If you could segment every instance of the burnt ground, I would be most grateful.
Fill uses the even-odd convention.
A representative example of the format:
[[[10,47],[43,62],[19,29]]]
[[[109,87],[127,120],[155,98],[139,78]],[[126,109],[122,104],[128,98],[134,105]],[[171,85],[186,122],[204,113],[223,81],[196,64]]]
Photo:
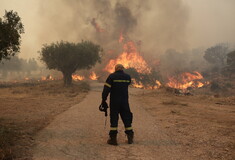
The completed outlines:
[[[149,91],[131,88],[130,91],[130,102],[134,117],[133,125],[135,132],[135,143],[131,145],[127,144],[123,126],[120,120],[118,139],[119,146],[111,146],[106,144],[109,127],[104,128],[104,115],[98,111],[98,106],[101,100],[102,84],[93,83],[90,92],[82,102],[72,107],[58,116],[45,128],[39,132],[36,137],[37,146],[34,149],[34,159],[40,160],[53,159],[88,159],[109,159],[153,160],[157,159],[188,160],[194,160],[223,159],[230,160],[234,159],[235,119],[235,111],[234,107],[235,101],[235,97],[219,98],[207,95],[181,96],[170,93],[163,89],[155,91]]]
[[[32,149],[35,144],[35,136],[38,132],[49,124],[53,120],[55,116],[65,111],[72,106],[80,102],[84,98],[88,91],[89,87],[87,83],[75,83],[72,87],[66,88],[63,87],[62,81],[53,81],[49,82],[45,82],[37,83],[39,82],[17,83],[5,83],[0,85],[0,159],[32,159]]]

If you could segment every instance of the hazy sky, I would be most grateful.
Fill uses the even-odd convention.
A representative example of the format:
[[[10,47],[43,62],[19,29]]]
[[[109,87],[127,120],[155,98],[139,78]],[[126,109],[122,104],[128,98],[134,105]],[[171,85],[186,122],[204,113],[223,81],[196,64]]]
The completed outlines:
[[[182,0],[183,4],[187,7],[188,13],[187,11],[188,17],[187,24],[185,33],[187,38],[187,46],[184,48],[193,48],[202,46],[207,47],[214,45],[217,43],[224,42],[235,44],[235,0]],[[53,41],[61,40],[59,36],[55,36],[52,31],[56,28],[44,27],[48,25],[43,23],[42,16],[40,16],[42,7],[41,2],[45,0],[0,0],[0,16],[2,17],[4,14],[4,10],[12,10],[17,11],[22,20],[25,27],[25,33],[22,37],[22,45],[21,50],[20,57],[27,58],[33,57],[36,58],[38,57],[37,51],[39,51],[43,43],[49,43]],[[59,6],[53,5],[52,11],[63,12],[64,10],[63,6]],[[66,37],[66,40],[74,41],[75,39]],[[43,34],[42,28],[48,30]],[[67,4],[70,0],[65,0]],[[48,13],[43,13],[45,17]],[[53,36],[47,34],[51,32]],[[50,3],[49,0],[44,2]],[[174,0],[168,0],[172,2]]]

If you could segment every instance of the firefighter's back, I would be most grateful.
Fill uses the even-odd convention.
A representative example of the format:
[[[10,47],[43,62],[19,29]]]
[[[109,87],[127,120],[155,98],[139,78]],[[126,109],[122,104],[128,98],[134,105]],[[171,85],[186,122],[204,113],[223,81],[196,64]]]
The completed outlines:
[[[128,102],[128,87],[131,82],[131,80],[130,76],[122,71],[117,71],[110,75],[110,76],[112,80],[112,84],[110,96],[111,101],[122,102]]]

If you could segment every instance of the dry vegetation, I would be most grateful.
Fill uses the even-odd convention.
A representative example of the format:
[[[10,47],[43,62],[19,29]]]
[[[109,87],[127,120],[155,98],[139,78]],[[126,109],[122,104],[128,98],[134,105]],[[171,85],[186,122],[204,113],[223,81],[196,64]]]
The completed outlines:
[[[222,159],[231,160],[235,158],[235,125],[235,96],[225,97],[221,97],[210,95],[191,95],[187,96],[183,95],[177,95],[167,92],[164,88],[159,90],[151,93],[145,94],[141,100],[144,106],[149,113],[156,118],[157,125],[164,127],[167,131],[168,135],[175,141],[184,148],[186,154],[191,155],[188,157],[195,157],[195,159],[216,159],[220,160]]]
[[[63,112],[72,106],[80,102],[85,96],[89,89],[89,85],[85,82],[77,83],[72,86],[67,88],[63,87],[62,81],[53,81],[37,84],[33,83],[17,85],[11,85],[7,87],[3,88],[4,84],[0,89],[0,155],[0,159],[31,159],[31,149],[34,145],[34,138],[37,132],[49,124],[50,121],[57,115]]]

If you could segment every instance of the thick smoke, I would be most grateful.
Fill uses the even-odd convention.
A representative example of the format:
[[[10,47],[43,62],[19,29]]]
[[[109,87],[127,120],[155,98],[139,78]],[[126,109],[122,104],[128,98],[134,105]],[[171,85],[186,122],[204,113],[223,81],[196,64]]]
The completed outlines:
[[[39,21],[41,25],[38,35],[39,44],[62,40],[69,41],[73,41],[77,42],[83,40],[90,40],[101,45],[105,51],[105,57],[103,61],[103,65],[97,67],[101,69],[105,66],[110,58],[114,58],[122,52],[122,45],[118,43],[119,36],[123,33],[125,40],[131,40],[135,42],[141,42],[141,51],[144,55],[145,59],[159,58],[159,56],[169,49],[182,50],[187,48],[187,39],[186,30],[188,21],[189,11],[187,6],[185,6],[181,0],[168,1],[158,0],[148,0],[144,1],[140,0],[85,0],[70,0],[66,1],[62,0],[53,0],[49,1],[40,1],[40,8],[38,14],[40,17]]]
[[[58,40],[79,41],[83,39],[87,39],[95,41],[100,44],[105,48],[113,48],[113,43],[117,41],[121,32],[132,39],[137,40],[141,40],[143,43],[144,50],[150,54],[154,55],[162,53],[169,48],[180,49],[180,50],[187,47],[186,30],[188,19],[188,7],[183,4],[181,0],[168,1],[158,0],[148,0],[144,1],[140,0],[125,0],[120,1],[116,0],[89,0],[85,1],[79,0],[70,0],[66,1],[62,0],[52,0],[50,1],[41,1],[39,10],[41,30],[38,35],[40,43],[44,43]],[[91,25],[92,19],[95,19],[97,24],[105,31],[101,33],[97,33],[93,25]]]

